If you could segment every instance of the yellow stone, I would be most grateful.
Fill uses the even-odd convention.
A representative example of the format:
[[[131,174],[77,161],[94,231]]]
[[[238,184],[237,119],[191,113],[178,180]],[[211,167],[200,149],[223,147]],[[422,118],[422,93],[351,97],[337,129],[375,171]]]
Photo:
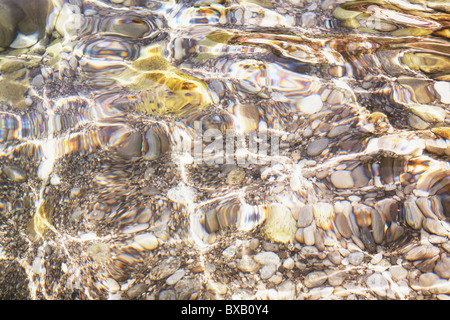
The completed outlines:
[[[282,204],[278,203],[271,203],[268,208],[268,214],[266,222],[264,226],[264,231],[267,237],[271,240],[282,243],[286,243],[291,242],[294,240],[297,229],[296,222],[292,214],[290,209],[286,206]]]
[[[214,31],[206,36],[206,38],[214,42],[218,43],[227,44],[231,38],[232,39],[234,36],[234,34],[226,31]]]
[[[31,240],[36,241],[40,239],[44,234],[51,224],[52,214],[53,216],[54,209],[53,205],[47,200],[43,200],[38,206],[36,212],[28,223],[27,228],[27,232],[31,239]]]
[[[438,135],[446,139],[450,139],[450,128],[448,127],[438,127],[436,128],[432,128],[431,131],[437,135]]]

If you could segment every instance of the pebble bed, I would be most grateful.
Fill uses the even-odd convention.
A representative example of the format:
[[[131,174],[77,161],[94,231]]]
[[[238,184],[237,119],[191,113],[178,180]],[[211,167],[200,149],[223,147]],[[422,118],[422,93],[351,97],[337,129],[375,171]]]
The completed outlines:
[[[445,1],[244,0],[152,1],[128,0],[20,0],[1,2],[0,19],[11,16],[0,29],[4,33],[0,47],[0,299],[285,300],[450,300],[450,112],[450,58],[448,51],[450,8]],[[270,153],[231,152],[232,163],[225,162],[216,142],[230,132],[250,135],[244,144],[270,137]],[[197,134],[205,139],[195,144]],[[191,137],[195,143],[184,147]],[[254,138],[251,133],[266,133]]]

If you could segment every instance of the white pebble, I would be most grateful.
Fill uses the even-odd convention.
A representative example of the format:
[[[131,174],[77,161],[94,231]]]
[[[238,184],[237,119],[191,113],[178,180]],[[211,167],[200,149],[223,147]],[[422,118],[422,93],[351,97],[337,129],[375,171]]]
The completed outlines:
[[[50,183],[53,185],[59,185],[61,182],[61,177],[60,179],[59,175],[56,174],[52,176],[50,180]]]
[[[257,254],[254,256],[254,260],[263,265],[272,264],[279,266],[280,264],[280,260],[279,256],[275,253],[270,251],[264,251],[266,252],[261,252]]]
[[[375,265],[379,263],[383,257],[382,253],[379,253],[375,254],[371,260],[371,264]]]
[[[442,81],[437,81],[436,83],[435,81],[434,87],[438,94],[439,94],[441,102],[446,104],[450,104],[450,82]]]
[[[177,283],[180,279],[184,277],[185,273],[185,270],[183,269],[179,269],[181,270],[177,270],[176,272],[166,279],[166,284],[171,285],[173,285]]]
[[[275,264],[271,263],[265,265],[261,268],[260,273],[261,279],[266,280],[270,278],[274,275],[277,270],[277,266]]]
[[[323,106],[323,104],[322,100],[318,94],[314,94],[307,97],[298,100],[296,103],[297,108],[302,112],[308,114],[313,114],[321,110]]]
[[[286,259],[283,263],[283,267],[289,270],[293,269],[295,265],[295,262],[293,258],[290,257]]]

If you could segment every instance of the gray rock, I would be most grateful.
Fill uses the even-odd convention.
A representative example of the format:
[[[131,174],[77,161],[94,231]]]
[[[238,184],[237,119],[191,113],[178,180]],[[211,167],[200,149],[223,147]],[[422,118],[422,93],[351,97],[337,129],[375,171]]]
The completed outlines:
[[[374,240],[376,244],[380,244],[383,242],[384,238],[385,224],[384,219],[376,210],[371,211],[372,227],[372,235]]]
[[[340,125],[338,126],[332,127],[327,136],[330,138],[333,138],[338,136],[349,131],[351,127],[348,125]]]
[[[294,268],[295,264],[295,262],[293,258],[289,257],[288,258],[284,260],[283,265],[284,268],[290,270]]]
[[[122,142],[116,147],[116,151],[119,156],[125,159],[130,159],[134,157],[138,157],[141,155],[142,143],[143,138],[142,137],[141,133],[136,131],[134,131],[129,133],[126,137],[123,142]]]
[[[315,234],[316,228],[315,224],[313,224],[303,229],[303,239],[304,243],[308,246],[313,246],[315,243]]]
[[[10,179],[16,182],[22,182],[26,181],[27,177],[27,174],[25,170],[17,166],[6,166],[6,165],[2,167],[2,169],[3,173]]]
[[[354,182],[351,173],[351,171],[347,170],[339,170],[334,172],[331,174],[330,179],[331,183],[338,189],[344,189],[353,188],[354,186]]]
[[[312,288],[309,293],[310,294],[309,299],[310,300],[329,299],[329,297],[333,294],[334,290],[334,287],[330,286],[326,286],[328,287],[322,287]]]
[[[366,172],[366,170],[363,166],[359,166],[354,169],[353,169],[351,174],[354,182],[355,187],[362,187],[367,186],[370,180]]]
[[[300,252],[302,256],[303,256],[306,258],[315,257],[317,256],[319,252],[317,248],[313,246],[305,246],[303,247],[302,247]]]
[[[234,245],[232,245],[223,250],[222,255],[226,260],[229,260],[233,258],[237,251],[237,247]]]
[[[43,78],[42,74],[39,74],[35,76],[31,82],[31,86],[32,85],[36,87],[40,87],[43,86],[44,82],[44,76]]]
[[[350,238],[352,234],[351,227],[350,229],[350,224],[345,214],[343,213],[338,213],[336,216],[335,220],[336,226],[340,234],[345,238]]]
[[[327,138],[321,138],[319,139],[314,141],[309,144],[307,148],[307,155],[312,157],[315,156],[319,155],[327,148],[329,143],[329,139]]]
[[[313,210],[313,206],[311,205],[305,205],[305,206],[301,208],[298,217],[297,226],[300,227],[306,227],[310,225],[313,221],[314,217]]]
[[[210,292],[216,294],[220,294],[222,295],[226,293],[227,291],[227,285],[219,282],[209,281],[208,281],[206,285],[206,289]]]
[[[427,218],[426,217],[423,221],[423,226],[425,230],[433,234],[435,234],[441,236],[447,236],[449,233],[443,226],[440,222],[441,221],[433,219]]]
[[[418,230],[421,228],[423,219],[423,215],[420,210],[415,201],[411,199],[408,200],[404,202],[405,212],[405,219],[409,226],[416,230]]]

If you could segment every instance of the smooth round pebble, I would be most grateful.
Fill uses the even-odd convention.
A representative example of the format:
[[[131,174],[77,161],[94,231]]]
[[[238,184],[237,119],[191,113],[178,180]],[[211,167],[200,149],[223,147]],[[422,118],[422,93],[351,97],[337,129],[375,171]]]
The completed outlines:
[[[290,258],[285,259],[283,263],[283,267],[286,269],[290,270],[294,268],[295,264],[295,262],[293,258],[289,257]]]
[[[314,141],[310,143],[309,144],[307,148],[307,155],[310,156],[316,156],[321,154],[328,146],[329,142],[330,142],[328,138],[321,138],[319,139]]]
[[[389,271],[393,280],[396,281],[396,282],[406,278],[408,274],[408,272],[403,266],[399,265],[394,265],[389,268]]]
[[[356,266],[361,264],[364,258],[364,253],[362,252],[352,252],[348,257],[348,259],[349,263]]]
[[[173,285],[177,283],[180,279],[184,277],[185,273],[185,270],[183,269],[179,269],[181,270],[178,270],[173,274],[166,279],[166,284],[171,285]]]
[[[277,270],[277,266],[274,264],[272,263],[270,263],[265,265],[261,268],[260,273],[261,279],[266,280],[270,278],[274,275]]]
[[[437,274],[429,272],[430,273],[424,273],[420,275],[419,280],[419,284],[422,288],[427,289],[432,287],[436,284],[439,279],[439,277]]]
[[[278,266],[281,264],[281,260],[279,256],[275,253],[270,251],[265,251],[257,254],[253,257],[255,261],[263,265],[272,264]]]
[[[330,179],[331,183],[336,187],[334,188],[342,189],[346,189],[353,188],[354,186],[354,182],[352,176],[351,171],[347,170],[340,170],[333,172],[330,177]]]

